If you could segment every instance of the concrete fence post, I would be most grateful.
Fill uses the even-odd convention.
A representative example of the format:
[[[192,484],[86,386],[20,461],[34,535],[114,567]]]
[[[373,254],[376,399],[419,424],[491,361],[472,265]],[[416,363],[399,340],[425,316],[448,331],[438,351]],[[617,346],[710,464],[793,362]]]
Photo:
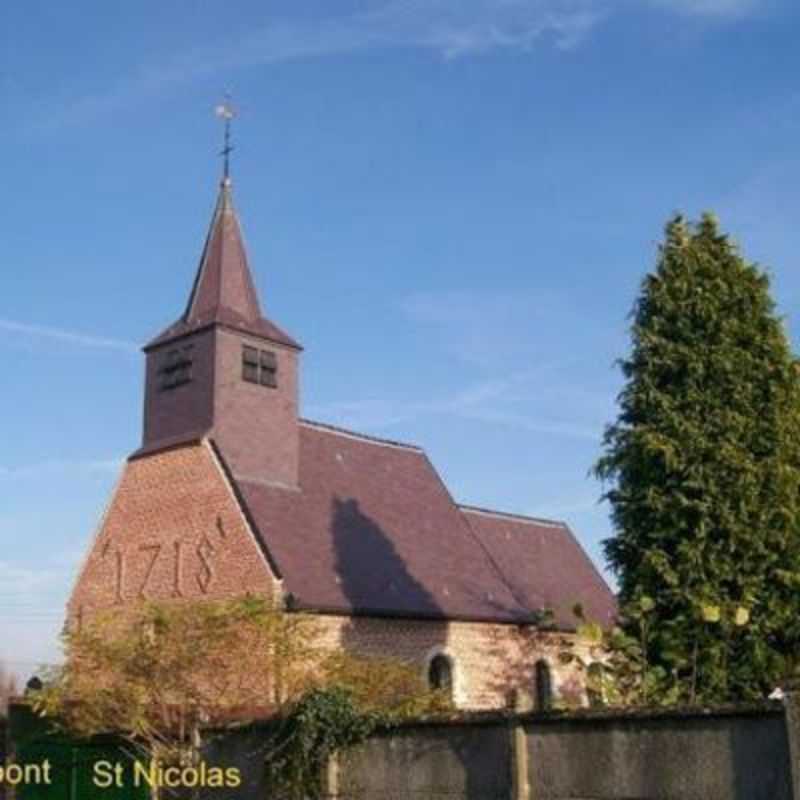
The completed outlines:
[[[529,700],[522,691],[517,689],[513,692],[512,705],[513,714],[510,724],[511,779],[512,793],[512,800],[532,800],[530,788],[528,771],[529,771],[527,742],[524,726],[520,718],[520,712],[530,709]]]
[[[785,690],[783,698],[785,720],[789,750],[791,782],[794,800],[800,800],[800,689],[793,686]]]
[[[323,766],[321,782],[322,784],[322,797],[328,800],[335,800],[339,797],[340,783],[340,758],[338,753],[334,751],[327,758]]]

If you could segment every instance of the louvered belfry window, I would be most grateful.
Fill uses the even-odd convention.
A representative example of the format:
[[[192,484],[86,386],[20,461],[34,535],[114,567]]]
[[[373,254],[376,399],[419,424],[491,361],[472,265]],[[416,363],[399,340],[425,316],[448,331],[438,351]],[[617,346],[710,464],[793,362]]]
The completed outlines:
[[[260,353],[260,384],[266,386],[273,388],[277,387],[277,360],[274,352],[261,350]]]
[[[242,376],[245,381],[272,388],[277,388],[277,359],[274,352],[260,349],[244,344],[242,352]]]
[[[251,382],[258,383],[259,361],[259,354],[257,349],[249,346],[243,346],[243,380]]]
[[[163,358],[162,365],[159,371],[161,390],[168,390],[190,382],[192,378],[192,345],[184,345],[183,347],[173,348],[167,351]]]

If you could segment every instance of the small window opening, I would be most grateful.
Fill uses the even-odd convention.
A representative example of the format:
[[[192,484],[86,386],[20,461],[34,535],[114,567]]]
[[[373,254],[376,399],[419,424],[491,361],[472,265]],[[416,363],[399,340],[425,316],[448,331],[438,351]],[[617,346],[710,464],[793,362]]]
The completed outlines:
[[[261,350],[244,344],[242,352],[242,376],[245,381],[272,388],[277,388],[277,372],[278,368],[276,354],[271,351]]]
[[[180,348],[172,348],[165,354],[160,371],[160,386],[162,390],[172,389],[191,381],[192,377],[192,353],[193,345],[186,345]]]
[[[536,662],[535,670],[536,705],[538,711],[546,711],[552,709],[552,679],[551,668],[547,661],[542,659]]]
[[[452,694],[452,665],[450,659],[446,656],[442,654],[438,654],[430,662],[428,673],[428,681],[431,689],[444,691],[448,694]]]

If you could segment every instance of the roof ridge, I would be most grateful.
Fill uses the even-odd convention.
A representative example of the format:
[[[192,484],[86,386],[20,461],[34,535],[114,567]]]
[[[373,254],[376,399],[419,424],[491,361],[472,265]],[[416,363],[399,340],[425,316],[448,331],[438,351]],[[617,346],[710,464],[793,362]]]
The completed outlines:
[[[528,523],[534,523],[550,527],[569,528],[564,521],[537,517],[515,513],[507,512],[459,503],[458,508],[463,511],[469,513],[474,513],[489,516],[512,519]]]
[[[299,424],[336,434],[375,444],[410,450],[415,452],[424,453],[424,449],[418,445],[379,437],[362,433],[327,423],[324,423],[304,418],[298,418]]]

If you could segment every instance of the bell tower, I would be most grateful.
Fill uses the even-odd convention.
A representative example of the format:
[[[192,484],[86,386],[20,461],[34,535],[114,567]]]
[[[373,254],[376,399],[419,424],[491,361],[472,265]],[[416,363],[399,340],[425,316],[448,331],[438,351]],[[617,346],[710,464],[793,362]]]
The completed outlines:
[[[190,439],[211,438],[238,479],[296,488],[298,477],[298,358],[302,346],[263,315],[249,266],[233,199],[226,154],[226,168],[195,279],[183,316],[144,347],[146,362],[143,449],[150,452]]]

